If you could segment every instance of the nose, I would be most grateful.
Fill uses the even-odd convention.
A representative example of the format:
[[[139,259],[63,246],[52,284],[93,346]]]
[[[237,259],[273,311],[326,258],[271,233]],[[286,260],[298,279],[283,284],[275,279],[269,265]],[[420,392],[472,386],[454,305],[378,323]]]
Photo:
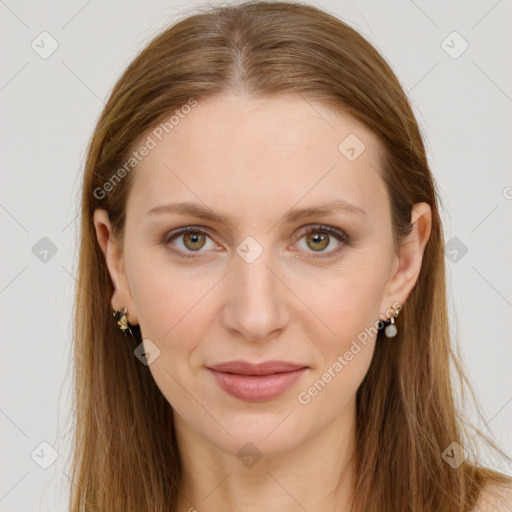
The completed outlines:
[[[228,276],[228,280],[225,284],[228,296],[223,310],[221,319],[226,329],[240,333],[245,338],[251,341],[263,341],[284,330],[289,320],[288,297],[291,293],[282,281],[270,254],[265,251],[254,261],[250,263],[236,255],[233,263],[234,267]]]

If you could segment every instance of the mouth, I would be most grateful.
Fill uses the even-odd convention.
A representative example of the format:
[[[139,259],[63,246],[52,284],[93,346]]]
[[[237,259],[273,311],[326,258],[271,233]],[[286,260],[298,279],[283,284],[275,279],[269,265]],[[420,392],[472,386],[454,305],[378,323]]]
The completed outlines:
[[[207,368],[213,376],[218,385],[227,393],[239,399],[249,401],[262,401],[271,399],[283,393],[292,386],[305,374],[309,367],[299,364],[282,361],[270,361],[263,363],[254,364],[243,361],[232,361]]]

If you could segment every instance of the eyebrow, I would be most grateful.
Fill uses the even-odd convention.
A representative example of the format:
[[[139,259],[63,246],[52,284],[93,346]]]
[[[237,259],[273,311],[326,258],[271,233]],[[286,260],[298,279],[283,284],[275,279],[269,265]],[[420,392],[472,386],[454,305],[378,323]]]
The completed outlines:
[[[302,208],[295,208],[288,211],[283,217],[282,222],[287,223],[291,223],[301,219],[316,216],[325,216],[337,211],[359,216],[363,217],[367,216],[366,212],[360,207],[341,199],[337,199],[320,205]],[[164,213],[170,214],[191,215],[203,219],[223,224],[231,228],[233,224],[232,219],[216,213],[209,208],[196,203],[188,202],[182,202],[180,203],[172,203],[155,207],[149,210],[145,215],[152,215]]]

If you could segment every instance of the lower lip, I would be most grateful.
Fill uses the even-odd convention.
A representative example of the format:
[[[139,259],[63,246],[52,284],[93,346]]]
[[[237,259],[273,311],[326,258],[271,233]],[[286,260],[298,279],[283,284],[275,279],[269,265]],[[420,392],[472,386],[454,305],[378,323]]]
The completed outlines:
[[[260,401],[270,399],[282,393],[298,381],[308,368],[301,368],[299,370],[262,376],[251,376],[219,372],[209,369],[222,389],[231,395],[242,400],[255,401]]]

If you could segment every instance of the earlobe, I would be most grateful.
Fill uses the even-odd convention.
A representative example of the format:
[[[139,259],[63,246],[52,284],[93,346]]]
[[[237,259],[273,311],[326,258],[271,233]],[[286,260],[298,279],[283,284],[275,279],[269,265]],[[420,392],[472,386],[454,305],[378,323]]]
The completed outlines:
[[[132,325],[136,325],[138,321],[126,278],[122,257],[122,252],[118,246],[112,235],[112,229],[107,210],[99,208],[94,211],[93,218],[97,239],[104,256],[108,270],[114,289],[111,301],[111,308],[115,311],[127,307],[130,313],[129,321]]]

